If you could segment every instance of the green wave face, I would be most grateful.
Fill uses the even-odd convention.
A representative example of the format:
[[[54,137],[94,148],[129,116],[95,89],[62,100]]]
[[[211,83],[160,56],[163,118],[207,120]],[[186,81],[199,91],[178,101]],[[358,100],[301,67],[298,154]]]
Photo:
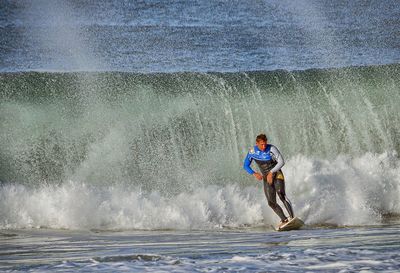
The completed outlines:
[[[371,152],[400,151],[400,104],[399,65],[365,67],[291,72],[282,71],[238,73],[207,73],[139,74],[111,72],[97,73],[52,73],[32,72],[0,74],[0,180],[4,182],[16,182],[29,184],[44,183],[58,183],[68,180],[77,180],[89,183],[109,184],[126,182],[150,189],[184,189],[192,183],[182,183],[183,179],[209,184],[235,182],[243,178],[242,161],[258,133],[265,132],[272,143],[277,145],[287,159],[299,154],[311,157],[330,159],[342,154],[356,156]]]

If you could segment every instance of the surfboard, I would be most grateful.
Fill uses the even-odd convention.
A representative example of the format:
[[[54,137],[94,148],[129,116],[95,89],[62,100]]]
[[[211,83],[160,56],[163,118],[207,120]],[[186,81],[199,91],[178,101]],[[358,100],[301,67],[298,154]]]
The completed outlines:
[[[274,229],[277,231],[285,231],[296,230],[300,228],[304,225],[304,223],[300,218],[296,217],[295,217],[280,227],[279,226]]]

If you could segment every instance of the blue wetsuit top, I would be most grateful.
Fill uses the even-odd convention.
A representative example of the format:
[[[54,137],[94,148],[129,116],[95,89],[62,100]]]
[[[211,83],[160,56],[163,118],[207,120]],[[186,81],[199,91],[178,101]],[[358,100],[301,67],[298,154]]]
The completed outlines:
[[[275,173],[281,169],[285,162],[280,152],[274,145],[268,144],[265,151],[261,151],[256,145],[250,149],[245,159],[243,164],[243,168],[251,175],[256,172],[250,166],[253,160],[255,161],[259,168],[262,174],[265,175],[269,172]]]

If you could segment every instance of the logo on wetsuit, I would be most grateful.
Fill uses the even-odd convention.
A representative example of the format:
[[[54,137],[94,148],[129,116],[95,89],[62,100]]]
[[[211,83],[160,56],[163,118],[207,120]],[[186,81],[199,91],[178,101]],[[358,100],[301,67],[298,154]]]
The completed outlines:
[[[249,153],[253,159],[265,161],[273,160],[271,153],[270,154],[271,145],[267,145],[267,147],[265,151],[261,151],[255,147],[251,149],[250,149]]]

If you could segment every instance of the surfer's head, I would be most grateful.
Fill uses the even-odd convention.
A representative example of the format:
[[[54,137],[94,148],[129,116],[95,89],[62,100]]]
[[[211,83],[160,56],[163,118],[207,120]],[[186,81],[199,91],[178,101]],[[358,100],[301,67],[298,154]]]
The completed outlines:
[[[259,150],[264,151],[266,149],[267,145],[267,140],[268,140],[265,134],[261,134],[256,137],[256,146],[257,146]]]

